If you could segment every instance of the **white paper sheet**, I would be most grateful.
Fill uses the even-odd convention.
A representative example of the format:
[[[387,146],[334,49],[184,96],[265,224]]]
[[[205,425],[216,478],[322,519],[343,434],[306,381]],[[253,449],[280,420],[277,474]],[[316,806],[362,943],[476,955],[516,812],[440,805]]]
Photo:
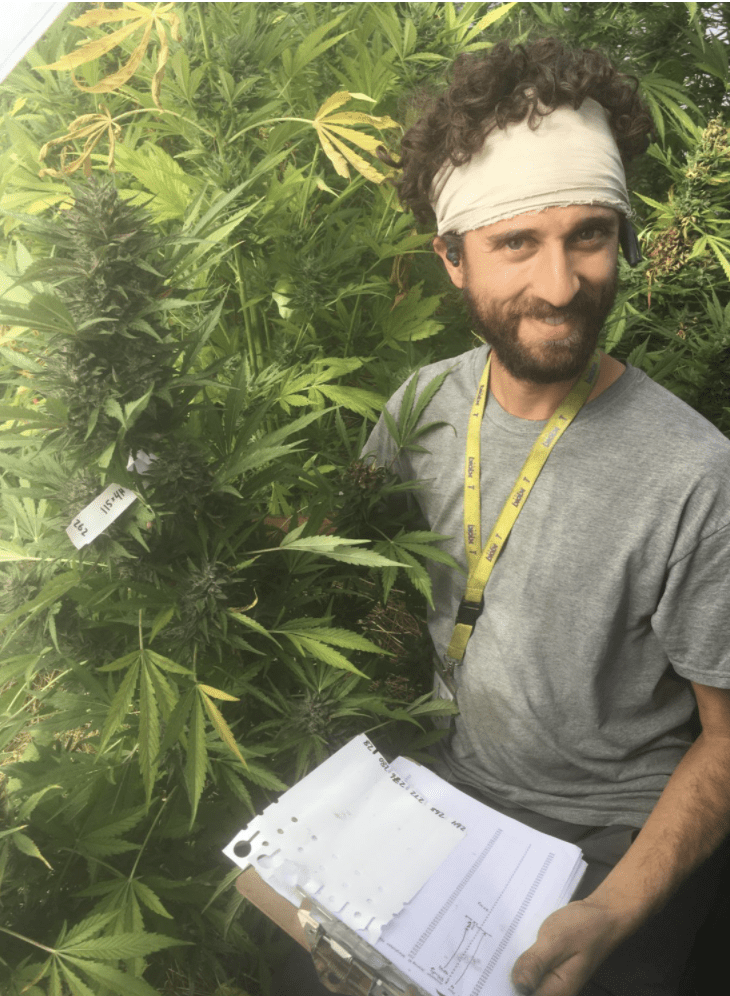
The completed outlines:
[[[518,955],[533,943],[542,919],[569,899],[585,868],[578,847],[537,832],[492,810],[444,782],[428,770],[400,757],[390,766],[404,782],[422,794],[427,801],[444,807],[466,827],[466,836],[409,904],[386,926],[375,947],[412,980],[434,996],[515,996],[509,976]]]
[[[280,798],[230,843],[224,852],[242,867],[252,864],[262,877],[280,893],[299,906],[304,892],[373,942],[385,924],[412,898],[463,838],[463,828],[452,824],[443,812],[432,811],[396,777],[391,776],[387,764],[364,736],[355,739]],[[251,841],[251,853],[244,859],[237,858],[234,847],[239,840]]]

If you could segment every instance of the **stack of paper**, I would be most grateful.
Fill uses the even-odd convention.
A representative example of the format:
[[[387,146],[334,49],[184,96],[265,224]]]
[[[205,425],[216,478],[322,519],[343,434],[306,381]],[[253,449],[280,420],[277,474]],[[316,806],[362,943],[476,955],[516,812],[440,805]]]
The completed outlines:
[[[498,813],[451,786],[425,768],[400,757],[389,766],[365,736],[355,738],[270,806],[231,842],[223,852],[243,869],[250,864],[281,895],[299,907],[305,894],[352,929],[420,987],[434,996],[446,992],[455,996],[513,996],[509,973],[518,955],[533,942],[542,919],[569,901],[586,867],[578,847],[536,831]],[[249,842],[250,852],[242,856],[240,842]]]

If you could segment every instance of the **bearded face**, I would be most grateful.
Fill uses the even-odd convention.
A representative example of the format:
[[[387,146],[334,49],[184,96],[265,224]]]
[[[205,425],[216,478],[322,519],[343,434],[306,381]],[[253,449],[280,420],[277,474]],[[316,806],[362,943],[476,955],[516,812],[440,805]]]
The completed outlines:
[[[617,289],[617,268],[610,279],[594,284],[583,283],[571,301],[559,309],[544,301],[522,295],[503,303],[473,290],[467,271],[462,291],[474,331],[490,345],[502,366],[515,378],[541,384],[561,382],[576,378],[582,373],[597,345],[600,333],[615,300]],[[545,324],[548,328],[563,329],[564,335],[535,342],[523,341],[519,332],[524,320]]]
[[[515,379],[545,385],[574,380],[582,373],[596,347],[601,329],[614,303],[617,287],[619,213],[603,206],[575,205],[528,213],[464,233],[461,253],[454,258],[443,239],[437,238],[434,243],[454,284],[462,290],[476,332],[493,348],[496,361]]]

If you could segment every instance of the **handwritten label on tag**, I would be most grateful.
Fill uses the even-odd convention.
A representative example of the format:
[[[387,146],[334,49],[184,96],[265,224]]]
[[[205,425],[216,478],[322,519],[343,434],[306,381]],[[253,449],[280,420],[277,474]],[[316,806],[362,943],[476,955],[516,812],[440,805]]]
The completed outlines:
[[[80,549],[94,540],[127,508],[136,500],[136,494],[128,489],[112,483],[95,499],[80,512],[66,530],[68,536],[76,548]]]

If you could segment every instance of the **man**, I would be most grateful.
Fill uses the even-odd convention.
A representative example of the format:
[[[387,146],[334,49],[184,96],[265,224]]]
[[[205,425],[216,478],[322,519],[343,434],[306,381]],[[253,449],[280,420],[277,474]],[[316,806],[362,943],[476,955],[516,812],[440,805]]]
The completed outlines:
[[[571,52],[552,39],[521,49],[501,43],[486,56],[457,59],[451,87],[403,138],[400,197],[421,222],[438,221],[434,245],[486,345],[419,372],[419,389],[440,373],[446,376],[421,418],[435,427],[418,440],[429,452],[398,451],[381,418],[363,452],[418,486],[414,494],[431,529],[452,537],[445,547],[464,568],[466,578],[438,564],[432,568],[435,609],[428,615],[442,686],[455,693],[460,712],[439,758],[440,774],[513,817],[581,845],[590,869],[574,901],[548,918],[512,971],[516,990],[546,996],[676,994],[684,962],[707,906],[718,850],[730,827],[730,443],[713,426],[636,369],[594,350],[615,296],[619,243],[632,266],[638,258],[623,164],[644,147],[651,123],[631,79],[619,75],[598,52]],[[387,405],[397,418],[406,385]],[[693,740],[691,721],[697,708],[702,732]]]

